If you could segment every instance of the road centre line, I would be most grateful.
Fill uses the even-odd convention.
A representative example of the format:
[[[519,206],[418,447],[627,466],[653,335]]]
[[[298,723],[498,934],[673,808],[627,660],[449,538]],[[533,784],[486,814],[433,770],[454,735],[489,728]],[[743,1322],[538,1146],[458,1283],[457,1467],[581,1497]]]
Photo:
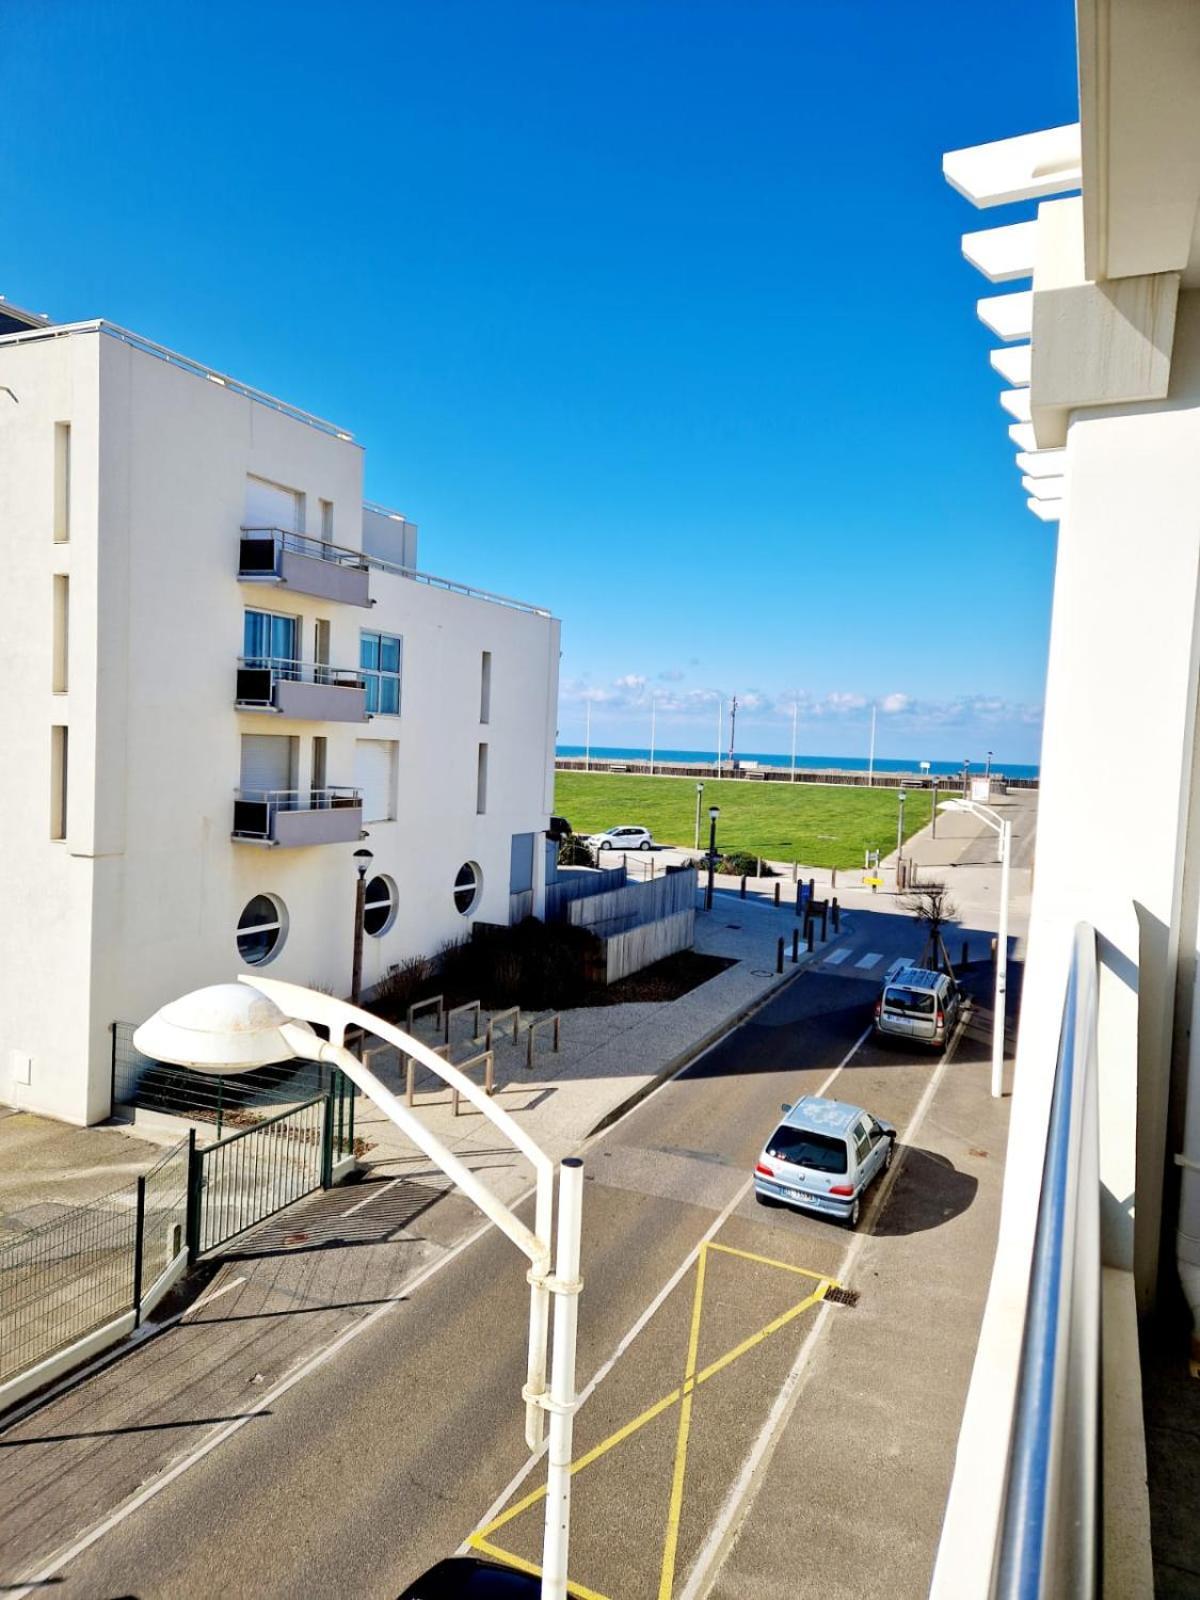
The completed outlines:
[[[496,1225],[487,1219],[464,1239],[401,1286],[398,1294],[346,1328],[329,1343],[315,1352],[273,1387],[242,1416],[222,1426],[176,1464],[138,1492],[61,1553],[55,1555],[46,1566],[9,1593],[9,1600],[23,1600],[51,1580],[68,1564],[82,1554],[263,1411],[383,1317],[408,1300],[421,1287]],[[514,1209],[534,1192],[530,1188],[513,1202]]]
[[[795,1408],[807,1378],[810,1359],[831,1309],[827,1302],[821,1305],[739,1474],[713,1524],[678,1600],[703,1600],[720,1570],[719,1563],[753,1506],[776,1445]],[[902,1169],[908,1147],[919,1132],[963,1032],[961,1021],[950,1048],[944,1053],[898,1141],[899,1154],[879,1186],[871,1216],[880,1214]],[[856,1233],[839,1267],[839,1278],[846,1281],[870,1234]]]
[[[577,1397],[577,1410],[585,1403],[657,1312],[698,1258],[703,1247],[711,1242],[754,1185],[751,1173],[623,1336]],[[545,1454],[547,1446],[544,1442],[526,1461],[489,1507],[474,1530],[458,1547],[456,1554],[468,1554],[478,1531],[493,1525],[496,1518]],[[870,1024],[858,1037],[838,1064],[819,1085],[816,1094],[822,1096],[856,1054],[872,1032]]]

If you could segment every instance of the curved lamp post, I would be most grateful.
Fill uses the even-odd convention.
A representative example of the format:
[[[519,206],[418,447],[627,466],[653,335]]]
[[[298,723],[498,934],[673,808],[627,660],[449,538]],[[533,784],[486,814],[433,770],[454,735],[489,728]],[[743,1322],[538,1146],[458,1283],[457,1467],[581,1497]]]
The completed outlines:
[[[335,1064],[528,1258],[531,1293],[527,1379],[521,1394],[526,1403],[526,1442],[532,1451],[542,1446],[545,1412],[550,1414],[542,1589],[544,1600],[566,1600],[577,1325],[583,1162],[571,1157],[560,1163],[555,1271],[551,1267],[554,1162],[510,1115],[495,1104],[480,1085],[395,1025],[337,998],[282,981],[241,974],[238,982],[205,987],[166,1004],[134,1032],[134,1045],[147,1056],[209,1074],[234,1074],[295,1057]],[[374,1034],[435,1073],[486,1116],[533,1165],[536,1175],[535,1222],[532,1230],[493,1194],[343,1043],[347,1027]],[[553,1369],[546,1387],[550,1296],[554,1296]],[[329,1041],[318,1036],[310,1024],[322,1024],[329,1030]]]
[[[991,1096],[999,1099],[1003,1092],[1003,1071],[1008,933],[1008,913],[1011,843],[1011,821],[1002,817],[991,808],[969,799],[955,799],[941,802],[937,809],[944,812],[956,812],[974,816],[998,834],[998,858],[1001,865],[1000,902],[998,916],[997,949],[991,1075]]]

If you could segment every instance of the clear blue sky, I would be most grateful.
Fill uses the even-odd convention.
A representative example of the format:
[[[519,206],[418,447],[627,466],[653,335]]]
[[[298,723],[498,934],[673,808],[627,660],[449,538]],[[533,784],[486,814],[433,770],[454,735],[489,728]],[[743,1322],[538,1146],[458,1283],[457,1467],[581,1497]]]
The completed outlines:
[[[1,0],[0,293],[60,320],[105,316],[345,425],[367,446],[367,492],[421,523],[423,567],[549,605],[564,620],[560,738],[580,740],[590,697],[594,743],[645,742],[651,693],[660,695],[659,744],[710,745],[716,692],[743,697],[739,747],[786,750],[797,697],[803,752],[861,753],[869,700],[881,702],[879,755],[1037,760],[1055,532],[1026,512],[974,302],[988,287],[960,258],[959,233],[1022,213],[975,213],[940,177],[942,151],[1076,118],[1070,0],[930,0],[919,6],[874,0],[424,0],[418,4]]]

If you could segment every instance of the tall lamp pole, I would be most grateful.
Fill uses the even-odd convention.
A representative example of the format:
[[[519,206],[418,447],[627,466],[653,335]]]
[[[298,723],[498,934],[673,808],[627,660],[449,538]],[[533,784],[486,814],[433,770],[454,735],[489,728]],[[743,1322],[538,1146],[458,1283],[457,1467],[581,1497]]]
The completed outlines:
[[[717,820],[719,816],[719,807],[714,805],[709,807],[710,827],[710,838],[708,858],[708,871],[705,904],[706,911],[711,911],[713,902],[714,878],[716,855],[716,838]]]
[[[361,848],[352,853],[357,872],[351,990],[351,1003],[358,1006],[361,994],[366,873],[374,856],[369,849]]]
[[[1003,1091],[1004,1038],[1006,1015],[1009,892],[1010,888],[1011,822],[990,808],[969,800],[950,800],[941,803],[940,810],[960,812],[974,816],[998,834],[1001,871],[1000,901],[998,919],[990,1093],[993,1098],[1001,1098]]]
[[[694,847],[697,851],[699,847],[701,809],[704,786],[703,782],[696,782],[696,802]]]
[[[901,852],[904,838],[903,830],[904,808],[907,796],[905,789],[900,789],[897,794],[898,802],[897,853]]]

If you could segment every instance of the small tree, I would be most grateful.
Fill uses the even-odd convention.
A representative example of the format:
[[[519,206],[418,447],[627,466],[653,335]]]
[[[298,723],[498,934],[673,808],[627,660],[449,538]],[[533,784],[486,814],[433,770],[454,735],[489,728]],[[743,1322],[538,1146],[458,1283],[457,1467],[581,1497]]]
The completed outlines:
[[[953,978],[954,974],[943,937],[944,929],[958,917],[958,909],[952,899],[947,885],[943,882],[923,881],[898,898],[898,904],[918,921],[925,933],[925,945],[918,965],[935,970],[944,971]]]
[[[568,867],[594,867],[596,864],[594,855],[590,847],[582,837],[573,833],[568,835],[560,842],[557,861],[559,866]]]

